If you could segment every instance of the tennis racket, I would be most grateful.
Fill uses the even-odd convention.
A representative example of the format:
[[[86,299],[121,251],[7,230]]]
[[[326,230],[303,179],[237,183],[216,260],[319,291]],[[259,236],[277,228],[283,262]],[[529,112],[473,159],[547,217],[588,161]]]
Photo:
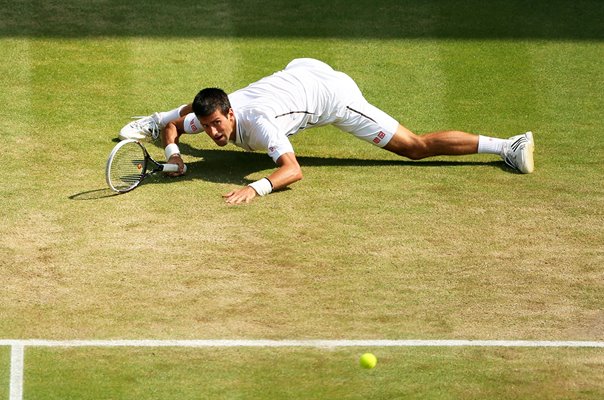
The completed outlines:
[[[178,164],[165,164],[159,163],[152,158],[142,144],[139,141],[132,139],[120,141],[112,150],[107,161],[106,168],[106,179],[107,183],[112,190],[119,193],[124,193],[134,189],[147,177],[161,171],[168,172],[178,172]]]

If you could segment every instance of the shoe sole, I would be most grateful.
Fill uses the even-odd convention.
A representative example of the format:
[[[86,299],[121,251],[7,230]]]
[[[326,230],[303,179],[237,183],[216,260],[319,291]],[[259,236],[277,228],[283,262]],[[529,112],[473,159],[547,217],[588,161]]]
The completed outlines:
[[[533,133],[529,131],[529,132],[525,133],[526,139],[527,137],[528,142],[523,152],[523,164],[522,162],[523,169],[520,170],[521,172],[526,174],[534,172],[534,160],[533,156],[534,148],[534,144]]]
[[[153,142],[159,138],[159,134],[155,139],[152,134],[147,134],[140,129],[141,128],[136,128],[131,126],[132,122],[122,128],[118,136],[120,140],[130,139],[142,141],[146,141]]]
[[[149,141],[149,136],[147,136],[136,131],[132,130],[128,131],[129,130],[121,130],[118,136],[120,140],[124,140],[131,139],[136,140]]]

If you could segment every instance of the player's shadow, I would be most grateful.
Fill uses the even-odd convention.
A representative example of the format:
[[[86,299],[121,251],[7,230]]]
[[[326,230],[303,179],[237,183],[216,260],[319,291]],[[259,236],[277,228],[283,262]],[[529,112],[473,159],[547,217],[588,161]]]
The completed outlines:
[[[188,163],[188,172],[183,176],[173,178],[159,173],[145,180],[142,185],[176,183],[186,180],[202,180],[210,182],[240,185],[246,185],[254,181],[247,177],[259,171],[276,169],[276,165],[265,153],[236,150],[212,149],[197,149],[186,143],[181,143],[179,147],[182,153],[200,159]],[[297,159],[302,169],[306,167],[357,167],[361,168],[389,166],[415,167],[490,166],[510,171],[503,162],[492,161],[484,162],[459,159],[451,160],[435,160],[412,161],[401,158],[400,160],[352,158],[321,157],[297,155]],[[119,195],[108,188],[101,188],[86,191],[69,196],[70,200],[96,200]]]
[[[189,172],[181,178],[189,180],[202,180],[211,182],[244,185],[253,182],[247,177],[254,173],[265,170],[272,170],[276,168],[276,164],[265,153],[247,152],[236,150],[210,149],[196,149],[186,144],[181,143],[180,148],[183,153],[200,159],[201,160],[188,163]],[[459,159],[453,160],[431,160],[413,161],[402,158],[400,160],[389,159],[342,158],[306,156],[297,154],[296,157],[302,169],[306,167],[358,167],[362,168],[369,167],[395,166],[408,167],[425,167],[484,166],[503,168],[504,162],[490,161],[485,162]]]

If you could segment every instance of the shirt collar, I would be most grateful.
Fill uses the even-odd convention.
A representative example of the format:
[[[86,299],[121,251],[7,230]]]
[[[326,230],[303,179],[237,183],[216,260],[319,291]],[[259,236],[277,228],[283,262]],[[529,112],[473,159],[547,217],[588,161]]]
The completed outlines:
[[[233,139],[229,139],[229,142],[234,144],[237,145],[242,143],[241,137],[242,133],[240,127],[239,120],[238,116],[236,112],[234,112],[235,118],[235,138]]]

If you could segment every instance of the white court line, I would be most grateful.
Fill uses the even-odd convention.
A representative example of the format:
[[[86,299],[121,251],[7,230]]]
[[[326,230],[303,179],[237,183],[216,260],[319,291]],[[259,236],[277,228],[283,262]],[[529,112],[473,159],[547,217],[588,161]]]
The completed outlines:
[[[545,347],[604,348],[604,341],[541,341],[519,340],[321,340],[247,340],[243,339],[223,340],[45,340],[41,339],[7,340],[0,339],[0,346],[64,347],[309,347],[326,348],[349,347],[478,347]]]
[[[23,381],[24,359],[24,346],[16,344],[18,345],[12,345],[11,349],[10,372],[10,377],[9,400],[21,400],[23,397]]]
[[[351,347],[493,347],[545,347],[604,348],[604,341],[538,341],[516,340],[53,340],[31,339],[20,340],[0,339],[0,346],[11,346],[10,385],[10,395],[9,400],[23,400],[24,364],[24,347],[58,347],[62,348],[83,347],[187,347],[192,348],[215,347],[303,347],[326,348]]]

